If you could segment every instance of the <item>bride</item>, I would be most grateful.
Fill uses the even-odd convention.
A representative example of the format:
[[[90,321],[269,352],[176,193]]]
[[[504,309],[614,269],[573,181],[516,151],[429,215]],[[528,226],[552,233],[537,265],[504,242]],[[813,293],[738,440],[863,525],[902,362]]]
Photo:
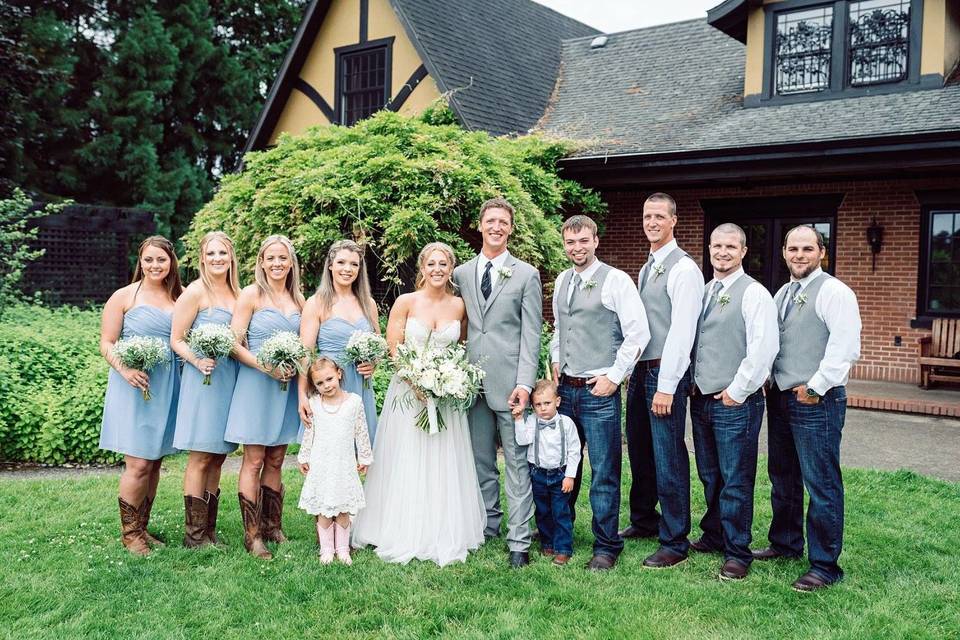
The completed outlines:
[[[466,559],[467,553],[483,544],[486,514],[478,484],[466,414],[441,408],[445,430],[429,435],[416,426],[416,418],[423,405],[406,401],[413,392],[406,382],[394,376],[390,383],[379,420],[374,448],[375,464],[371,466],[365,486],[366,508],[360,511],[354,522],[353,543],[355,547],[374,545],[378,556],[387,562],[406,563],[412,559],[429,560],[441,566]],[[464,339],[466,329],[464,301],[454,295],[451,280],[455,260],[451,247],[438,242],[426,245],[419,255],[416,292],[399,296],[390,313],[387,329],[387,339],[394,354],[399,343],[422,345],[426,343],[445,345]]]

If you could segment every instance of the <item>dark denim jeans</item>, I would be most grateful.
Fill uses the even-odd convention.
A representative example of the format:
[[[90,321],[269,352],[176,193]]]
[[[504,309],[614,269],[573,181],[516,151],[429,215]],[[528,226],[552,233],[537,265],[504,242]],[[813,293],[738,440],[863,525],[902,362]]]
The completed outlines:
[[[641,487],[631,486],[631,523],[642,528],[652,521],[652,504],[647,485],[654,475],[656,486],[656,497],[660,504],[659,539],[661,546],[683,555],[687,555],[689,544],[688,535],[690,531],[690,482],[689,459],[684,437],[690,383],[689,372],[681,378],[674,395],[671,415],[661,418],[651,414],[650,409],[657,386],[659,367],[645,370],[636,368],[631,378],[631,385],[642,385],[645,394],[643,411],[637,406],[640,398],[634,398],[625,428],[634,483],[641,482]],[[651,453],[655,470],[653,475],[649,471]],[[639,496],[636,503],[633,499],[635,492]]]
[[[652,434],[651,433],[644,372],[636,370],[630,378],[627,393],[625,430],[631,473],[631,480],[629,494],[629,521],[632,526],[638,529],[645,535],[658,535],[659,530],[660,516],[656,509],[657,502],[656,467],[654,460]]]
[[[568,495],[562,492],[562,485],[565,475],[565,466],[552,470],[544,470],[530,463],[530,474],[535,505],[535,517],[540,537],[541,548],[551,548],[558,554],[573,555],[573,526]]]
[[[574,388],[568,385],[561,385],[559,389],[562,400],[559,411],[574,420],[581,442],[581,453],[587,445],[591,469],[590,502],[593,513],[592,528],[595,539],[593,550],[595,555],[618,557],[623,548],[623,540],[618,534],[622,453],[622,442],[620,429],[621,405],[621,392],[619,388],[613,395],[606,397],[596,397],[591,392],[591,387]],[[571,517],[575,520],[575,507],[581,483],[583,458],[581,458],[573,491],[569,494]]]
[[[762,390],[758,390],[737,407],[727,407],[711,394],[693,396],[690,401],[697,471],[704,488],[706,511],[700,523],[705,544],[724,552],[725,560],[734,559],[748,566],[753,560],[750,548],[758,449],[758,439],[764,411],[764,398]]]
[[[810,497],[806,520],[806,532],[811,570],[829,583],[844,577],[838,561],[842,548],[844,513],[844,492],[840,467],[840,445],[846,407],[845,387],[835,387],[826,393],[817,404],[807,405],[797,402],[794,392],[773,390],[768,397],[768,470],[772,485],[772,502],[773,516],[769,532],[770,546],[781,553],[802,557],[804,543],[803,532],[804,486]]]

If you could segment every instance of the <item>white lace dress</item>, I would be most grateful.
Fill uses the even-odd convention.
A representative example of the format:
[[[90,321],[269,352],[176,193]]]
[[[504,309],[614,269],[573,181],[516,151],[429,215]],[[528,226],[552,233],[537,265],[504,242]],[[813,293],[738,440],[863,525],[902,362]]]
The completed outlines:
[[[356,468],[358,464],[371,465],[373,459],[363,404],[359,395],[346,393],[346,397],[333,414],[329,412],[330,407],[321,403],[319,396],[313,396],[310,400],[313,416],[313,426],[305,428],[301,448],[297,457],[299,464],[309,463],[310,467],[304,482],[298,506],[311,515],[319,515],[332,518],[341,513],[357,514],[365,505],[364,491]]]
[[[378,461],[368,473],[366,485],[367,506],[358,515],[353,524],[353,543],[356,548],[374,544],[378,556],[387,562],[406,563],[413,559],[433,561],[441,566],[466,559],[468,551],[478,548],[484,541],[483,531],[486,521],[486,514],[479,488],[466,414],[447,409],[441,410],[446,429],[435,434],[427,434],[415,425],[415,420],[422,407],[419,402],[407,403],[396,400],[412,392],[407,384],[395,376],[389,386],[379,420],[373,453]],[[460,323],[454,321],[432,332],[416,319],[409,318],[405,330],[405,343],[422,346],[428,338],[435,344],[449,344],[459,339]]]

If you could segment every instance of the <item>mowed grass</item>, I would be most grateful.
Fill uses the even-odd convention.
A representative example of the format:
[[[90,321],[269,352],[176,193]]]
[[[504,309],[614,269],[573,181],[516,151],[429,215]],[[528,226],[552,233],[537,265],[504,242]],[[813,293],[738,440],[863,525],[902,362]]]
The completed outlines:
[[[294,469],[288,470],[284,528],[293,541],[280,547],[273,562],[258,562],[243,551],[234,475],[224,476],[220,528],[227,548],[188,551],[178,546],[182,535],[181,456],[167,462],[151,527],[166,537],[169,546],[142,560],[126,553],[119,544],[115,476],[0,481],[0,636],[14,638],[303,638],[434,637],[503,638],[960,638],[960,486],[905,473],[845,470],[847,497],[845,546],[841,562],[848,576],[841,584],[817,594],[797,594],[789,584],[807,568],[803,561],[756,564],[744,583],[718,582],[719,556],[693,556],[682,566],[668,571],[643,570],[641,560],[657,546],[651,541],[629,541],[616,569],[599,575],[583,570],[591,549],[589,506],[583,491],[576,528],[574,562],[561,570],[538,556],[525,570],[509,570],[503,540],[490,541],[463,564],[441,568],[417,561],[405,566],[384,564],[369,550],[356,552],[354,567],[318,564],[311,519],[295,507],[302,479]],[[770,517],[769,486],[760,464],[754,533],[755,544],[763,545]],[[704,500],[693,474],[694,537]]]

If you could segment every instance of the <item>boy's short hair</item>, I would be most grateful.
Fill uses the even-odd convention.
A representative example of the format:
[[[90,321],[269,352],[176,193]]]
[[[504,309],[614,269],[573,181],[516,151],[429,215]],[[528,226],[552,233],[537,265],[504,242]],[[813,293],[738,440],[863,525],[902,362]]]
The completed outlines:
[[[536,382],[530,395],[531,399],[537,395],[549,391],[554,395],[558,395],[558,385],[554,380],[541,379]]]

